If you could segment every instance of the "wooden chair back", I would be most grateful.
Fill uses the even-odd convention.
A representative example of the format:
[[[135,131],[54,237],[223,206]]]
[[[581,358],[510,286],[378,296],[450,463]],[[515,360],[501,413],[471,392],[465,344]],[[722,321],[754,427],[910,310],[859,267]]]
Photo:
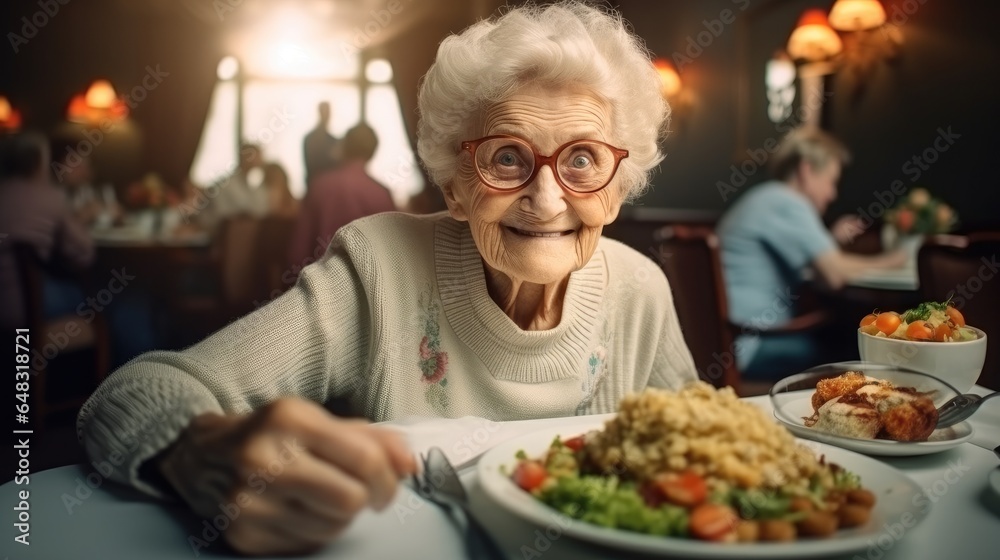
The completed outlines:
[[[735,364],[734,334],[728,318],[728,308],[718,239],[711,228],[702,226],[671,225],[660,229],[655,236],[659,251],[658,259],[672,289],[674,303],[687,345],[691,352],[700,377],[718,387],[727,386],[739,388],[740,374]]]
[[[110,339],[103,315],[97,314],[91,321],[75,315],[52,318],[46,318],[43,310],[44,292],[43,283],[47,268],[31,245],[24,243],[15,243],[12,251],[15,258],[27,326],[30,330],[29,348],[31,357],[31,414],[36,434],[44,431],[48,417],[53,414],[79,408],[90,394],[70,394],[53,384],[56,380],[52,379],[53,367],[61,357],[84,350],[90,350],[93,356],[92,379],[91,391],[104,379],[110,367]],[[53,341],[60,341],[56,353],[46,347]]]

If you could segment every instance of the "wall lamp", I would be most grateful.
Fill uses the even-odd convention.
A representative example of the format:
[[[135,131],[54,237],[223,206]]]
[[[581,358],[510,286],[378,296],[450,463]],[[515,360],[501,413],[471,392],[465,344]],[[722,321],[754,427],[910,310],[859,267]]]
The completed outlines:
[[[15,132],[19,130],[21,122],[21,117],[19,112],[13,108],[8,100],[5,96],[0,95],[0,131],[7,132]]]
[[[124,99],[118,96],[111,83],[104,79],[98,79],[92,83],[85,93],[77,94],[71,99],[67,112],[67,120],[72,122],[93,125],[108,123],[117,123],[127,118],[129,111]]]

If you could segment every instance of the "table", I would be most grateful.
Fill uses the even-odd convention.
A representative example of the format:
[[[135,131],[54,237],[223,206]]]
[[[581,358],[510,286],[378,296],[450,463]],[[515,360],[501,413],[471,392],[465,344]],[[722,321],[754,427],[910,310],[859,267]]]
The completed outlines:
[[[848,281],[847,285],[855,287],[883,290],[916,291],[919,287],[919,282],[917,270],[915,264],[896,269],[874,269],[866,271],[863,275]]]
[[[197,341],[224,325],[231,318],[217,309],[218,265],[211,239],[207,233],[193,233],[180,236],[152,236],[126,227],[92,231],[96,248],[93,283],[100,287],[109,271],[118,271],[134,279],[130,290],[140,294],[150,302],[158,329],[161,347],[179,348]],[[211,297],[200,297],[207,293]]]
[[[127,488],[103,483],[99,475],[80,466],[68,466],[33,474],[31,481],[31,546],[13,543],[14,506],[18,487],[9,482],[0,488],[0,503],[4,504],[0,520],[5,530],[0,553],[19,559],[98,558],[103,560],[134,559],[231,558],[220,537],[206,529],[210,522],[195,517],[181,508],[154,502]],[[880,560],[923,558],[986,559],[1000,547],[1000,498],[987,487],[987,476],[998,466],[998,459],[988,448],[1000,443],[1000,402],[993,400],[985,403],[972,424],[980,437],[953,450],[930,456],[884,459],[901,470],[938,498],[928,518],[914,531],[883,549],[874,549],[847,557]],[[451,524],[437,508],[424,502],[402,487],[393,504],[383,512],[364,512],[345,534],[312,558],[386,559],[393,558],[463,558],[462,542]],[[535,548],[539,527],[523,522],[492,502],[479,488],[474,467],[462,471],[476,513],[513,558],[526,558],[524,546],[538,551],[546,560],[614,558],[647,558],[564,537],[553,540],[545,551]],[[511,437],[537,429],[565,426],[568,431],[592,418],[576,417],[499,423],[476,419],[413,421],[393,424],[408,435],[415,450],[450,442],[445,448],[460,452],[480,452]],[[754,397],[747,400],[770,412],[767,397]],[[191,536],[204,540],[207,546],[196,550],[188,543]],[[950,469],[956,475],[953,483],[943,482]],[[95,485],[97,489],[87,487],[88,476]],[[453,445],[462,440],[465,447]]]

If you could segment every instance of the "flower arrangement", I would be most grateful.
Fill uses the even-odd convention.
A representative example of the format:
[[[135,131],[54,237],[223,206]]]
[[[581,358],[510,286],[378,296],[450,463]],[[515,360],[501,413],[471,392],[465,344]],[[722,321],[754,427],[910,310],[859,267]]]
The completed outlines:
[[[892,226],[901,235],[928,235],[946,233],[954,229],[958,222],[958,216],[951,207],[940,200],[932,197],[928,190],[921,188],[915,188],[894,208],[886,212],[884,217],[885,223]]]

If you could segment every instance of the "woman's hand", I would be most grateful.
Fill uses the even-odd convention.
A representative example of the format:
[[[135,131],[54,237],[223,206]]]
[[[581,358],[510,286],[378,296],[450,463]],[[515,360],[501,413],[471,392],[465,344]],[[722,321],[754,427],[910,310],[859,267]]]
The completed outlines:
[[[315,551],[343,531],[366,505],[378,510],[390,504],[400,478],[417,470],[413,456],[398,435],[363,422],[336,418],[315,402],[285,397],[247,416],[202,415],[193,419],[174,445],[164,453],[159,464],[162,474],[196,513],[210,519],[222,514],[232,518],[223,538],[237,551],[251,555],[294,554]]]

